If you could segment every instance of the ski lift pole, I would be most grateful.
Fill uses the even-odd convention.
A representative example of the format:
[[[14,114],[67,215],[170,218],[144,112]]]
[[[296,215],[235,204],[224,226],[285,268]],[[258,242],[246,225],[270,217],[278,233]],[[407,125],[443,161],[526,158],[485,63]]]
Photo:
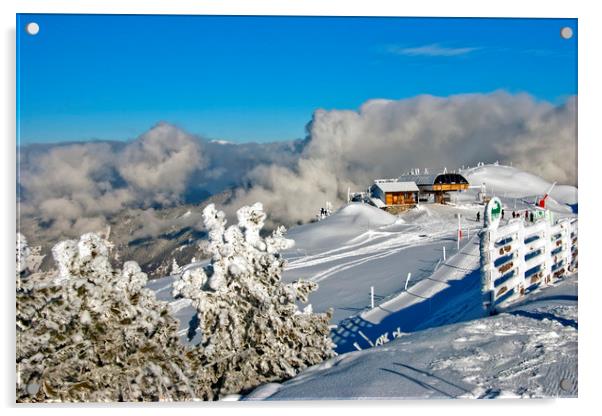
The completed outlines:
[[[371,286],[370,292],[371,306],[372,310],[374,307],[374,286]]]

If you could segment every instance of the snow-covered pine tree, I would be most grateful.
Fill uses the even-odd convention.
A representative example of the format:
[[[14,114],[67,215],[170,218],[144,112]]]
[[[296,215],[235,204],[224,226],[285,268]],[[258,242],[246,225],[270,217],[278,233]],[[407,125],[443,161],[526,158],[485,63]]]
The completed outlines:
[[[59,267],[59,273],[33,273],[22,272],[17,274],[17,387],[17,400],[21,402],[56,401],[130,401],[212,399],[211,383],[215,380],[200,363],[199,357],[181,344],[177,334],[178,322],[168,314],[167,304],[156,300],[153,292],[144,288],[147,278],[136,262],[126,262],[121,270],[114,270],[109,261],[107,244],[97,234],[85,234],[77,241],[64,241],[53,247],[53,255]],[[26,257],[27,247],[21,242],[18,252]]]
[[[17,233],[16,244],[16,269],[17,275],[21,273],[26,272],[28,268],[28,259],[31,253],[26,238],[21,233]]]
[[[171,275],[174,275],[179,274],[182,272],[182,268],[179,266],[175,258],[172,261],[171,271]]]
[[[297,302],[307,302],[309,293],[318,288],[314,282],[304,281],[286,284],[280,281],[285,262],[278,252],[291,246],[293,242],[283,237],[285,230],[282,226],[265,238],[260,235],[266,216],[260,203],[238,209],[238,224],[226,227],[225,213],[217,210],[212,203],[203,210],[204,223],[209,233],[209,251],[212,256],[210,264],[205,267],[187,271],[174,284],[174,294],[191,300],[198,313],[202,335],[199,352],[213,369],[217,381],[214,387],[218,395],[241,392],[266,382],[290,378],[302,369],[334,356],[328,325],[332,313],[314,314],[309,306],[303,312],[298,309]]]
[[[39,269],[42,262],[45,256],[41,254],[41,246],[30,247],[25,236],[20,233],[17,233],[16,244],[16,268],[17,274],[29,274],[35,272]]]

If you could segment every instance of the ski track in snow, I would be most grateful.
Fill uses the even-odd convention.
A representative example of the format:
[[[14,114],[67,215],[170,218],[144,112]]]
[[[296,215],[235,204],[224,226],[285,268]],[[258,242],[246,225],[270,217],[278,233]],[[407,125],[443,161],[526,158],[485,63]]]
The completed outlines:
[[[455,239],[456,235],[457,224],[438,219],[425,222],[419,224],[405,225],[400,231],[388,231],[387,228],[393,228],[396,224],[381,227],[374,229],[369,229],[355,237],[351,238],[348,242],[340,247],[329,250],[321,251],[315,254],[306,254],[300,257],[293,257],[289,252],[284,256],[289,260],[284,271],[289,271],[318,266],[324,267],[319,271],[311,274],[308,280],[319,282],[331,277],[340,272],[348,270],[363,264],[395,255],[409,248],[414,248],[448,240]],[[433,215],[428,208],[423,208],[425,212],[424,216],[429,217]],[[472,226],[471,231],[475,232],[476,228]],[[326,267],[332,262],[332,266]]]
[[[300,259],[291,261],[287,265],[286,270],[292,270],[331,263],[341,262],[314,275],[308,280],[319,282],[337,273],[371,261],[394,255],[408,248],[435,242],[451,234],[452,230],[448,229],[433,233],[428,237],[419,237],[419,233],[397,232],[395,236],[388,236],[392,233],[369,231],[356,238],[367,238],[360,243],[347,245],[340,248],[314,255],[309,255]]]

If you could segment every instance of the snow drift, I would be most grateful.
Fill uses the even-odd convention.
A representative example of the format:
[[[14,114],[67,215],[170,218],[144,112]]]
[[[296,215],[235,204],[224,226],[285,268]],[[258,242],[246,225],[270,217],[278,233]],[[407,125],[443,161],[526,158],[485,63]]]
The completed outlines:
[[[532,202],[541,197],[548,191],[552,183],[532,173],[510,166],[498,165],[490,164],[468,169],[462,171],[462,173],[468,180],[471,185],[476,186],[485,184],[486,190],[489,195],[493,194],[506,199],[516,198],[521,199],[527,199]],[[578,191],[577,187],[569,185],[556,185],[552,190],[547,201],[547,207],[553,211],[564,212],[574,212],[578,202]],[[474,190],[470,193],[474,195]]]

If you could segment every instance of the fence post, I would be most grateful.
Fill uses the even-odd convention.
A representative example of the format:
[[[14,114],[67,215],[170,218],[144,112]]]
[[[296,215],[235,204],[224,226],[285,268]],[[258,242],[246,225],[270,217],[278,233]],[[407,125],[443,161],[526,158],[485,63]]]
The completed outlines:
[[[570,255],[571,260],[570,267],[572,273],[577,269],[578,265],[578,224],[576,218],[575,220],[571,220],[570,225],[570,243],[571,257]]]
[[[446,261],[446,249],[444,245],[443,248],[443,261]]]
[[[491,257],[490,249],[491,251],[492,231],[484,228],[481,233],[480,242],[480,267],[481,271],[482,303],[484,309],[487,313],[491,313],[494,308],[494,291],[491,268],[492,266],[490,261]]]
[[[552,272],[553,258],[551,253],[553,250],[551,239],[551,226],[546,220],[546,224],[544,232],[545,244],[544,251],[545,255],[544,266],[543,264],[544,273],[543,282],[546,284],[550,284],[552,281]]]
[[[458,223],[457,240],[457,251],[459,251],[460,245],[460,240],[462,235],[461,220],[461,214],[457,214],[458,219]]]
[[[410,280],[411,276],[411,272],[409,272],[406,279],[404,290],[407,291],[408,284]]]
[[[526,270],[525,257],[526,247],[524,242],[525,240],[525,224],[521,221],[519,228],[517,232],[516,242],[517,264],[516,272],[519,278],[520,283],[518,287],[519,291],[526,288],[525,281],[525,274]]]
[[[374,306],[374,286],[371,286],[370,295],[371,303],[371,307],[373,310]]]
[[[570,219],[567,225],[568,231],[567,243],[568,247],[567,264],[567,274],[571,268],[573,261],[573,245],[572,241],[573,237],[572,235],[573,231],[573,225]]]
[[[562,236],[563,240],[563,246],[562,250],[563,258],[564,263],[563,266],[565,270],[565,275],[568,275],[568,271],[571,261],[571,229],[569,220],[563,220]]]

